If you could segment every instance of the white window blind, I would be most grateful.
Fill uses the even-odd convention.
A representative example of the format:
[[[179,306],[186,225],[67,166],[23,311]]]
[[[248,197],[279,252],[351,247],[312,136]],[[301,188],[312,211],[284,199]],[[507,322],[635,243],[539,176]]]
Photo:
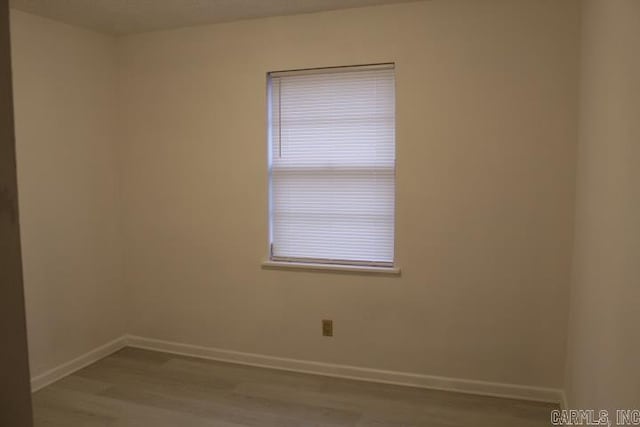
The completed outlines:
[[[395,150],[395,81],[393,64],[375,66],[349,67],[274,73],[269,73],[270,216],[271,260],[278,261],[358,265],[393,266],[394,256]]]

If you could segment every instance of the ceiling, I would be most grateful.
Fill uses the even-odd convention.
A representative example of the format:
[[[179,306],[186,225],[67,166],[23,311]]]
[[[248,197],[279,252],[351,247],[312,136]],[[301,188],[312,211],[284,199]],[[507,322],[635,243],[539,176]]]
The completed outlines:
[[[230,21],[242,19],[313,12],[411,1],[413,0],[10,0],[11,7],[23,11],[71,24],[85,27],[102,32],[120,35],[195,25]]]

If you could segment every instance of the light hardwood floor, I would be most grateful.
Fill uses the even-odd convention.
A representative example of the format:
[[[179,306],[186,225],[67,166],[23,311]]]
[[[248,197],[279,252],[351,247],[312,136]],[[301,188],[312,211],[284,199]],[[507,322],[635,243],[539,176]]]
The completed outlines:
[[[281,427],[342,426],[373,427],[403,426],[446,427],[549,427],[550,412],[556,405],[362,382],[215,362],[131,348],[126,348],[35,393],[33,400],[36,427],[170,427],[241,427],[248,426]]]

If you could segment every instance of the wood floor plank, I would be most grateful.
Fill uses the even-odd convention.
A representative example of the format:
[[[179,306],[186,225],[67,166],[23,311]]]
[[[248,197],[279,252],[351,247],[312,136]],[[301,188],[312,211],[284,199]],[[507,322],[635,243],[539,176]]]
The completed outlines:
[[[545,427],[549,425],[549,414],[557,405],[364,382],[245,366],[131,348],[126,348],[33,394],[34,414],[36,427],[246,427],[487,427]]]
[[[346,411],[320,407],[313,405],[304,405],[273,400],[266,398],[257,398],[238,395],[232,392],[222,392],[214,395],[203,393],[198,390],[183,389],[174,391],[163,392],[144,390],[136,387],[114,386],[100,394],[109,397],[140,404],[194,414],[208,418],[224,420],[253,426],[268,425],[308,425],[312,424],[337,426],[352,425],[360,418],[360,414]]]
[[[109,397],[78,392],[57,388],[38,392],[37,403],[34,407],[34,414],[36,419],[46,422],[52,421],[47,417],[47,411],[56,413],[55,422],[68,427],[80,426],[85,427],[103,426],[108,427],[120,426],[177,427],[183,426],[204,427],[248,427],[244,425],[206,418],[184,412],[179,412],[164,408],[149,406],[130,401],[115,399]]]

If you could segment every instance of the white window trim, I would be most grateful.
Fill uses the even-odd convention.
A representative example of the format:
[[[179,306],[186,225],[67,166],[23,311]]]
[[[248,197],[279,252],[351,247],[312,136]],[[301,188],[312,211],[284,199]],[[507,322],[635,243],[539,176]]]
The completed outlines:
[[[331,264],[311,263],[286,261],[279,261],[267,260],[262,263],[262,267],[266,269],[288,270],[309,271],[323,271],[344,272],[387,275],[400,276],[401,272],[400,268],[395,266],[391,267],[385,267],[363,266],[344,264]]]

